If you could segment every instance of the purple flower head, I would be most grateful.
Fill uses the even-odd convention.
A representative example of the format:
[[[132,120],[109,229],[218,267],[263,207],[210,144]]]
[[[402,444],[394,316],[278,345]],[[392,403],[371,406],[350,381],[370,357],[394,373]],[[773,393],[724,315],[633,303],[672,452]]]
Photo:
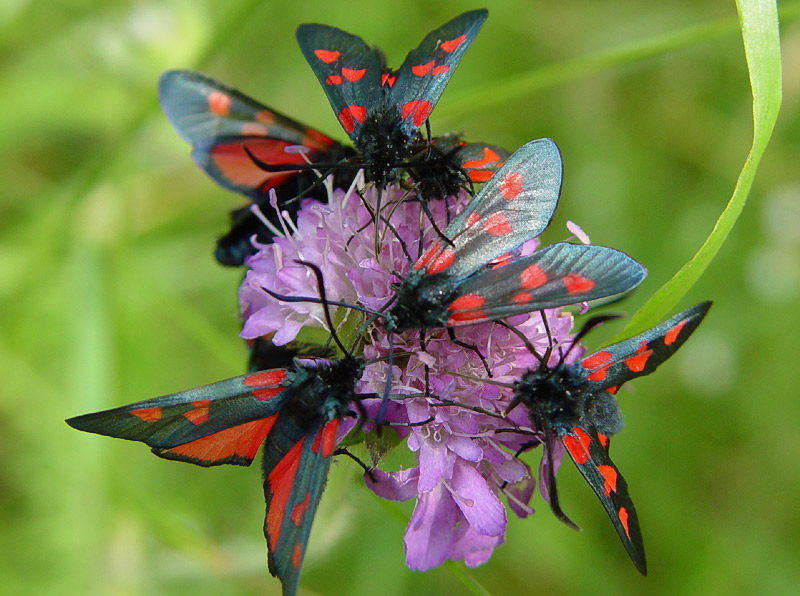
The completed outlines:
[[[472,567],[487,562],[495,547],[503,542],[506,525],[505,503],[513,513],[522,518],[533,512],[529,505],[536,483],[527,464],[513,455],[525,445],[538,439],[530,433],[507,432],[515,428],[531,429],[525,409],[517,406],[505,419],[499,416],[512,403],[511,390],[482,380],[487,372],[475,351],[454,344],[444,329],[427,330],[423,348],[418,330],[395,334],[393,340],[392,403],[386,414],[386,422],[410,424],[394,427],[416,457],[417,466],[394,471],[374,470],[372,479],[365,475],[365,483],[377,496],[398,501],[417,499],[404,539],[407,565],[414,570],[426,570],[448,559],[460,559]],[[248,339],[273,334],[272,341],[279,346],[293,340],[303,327],[326,327],[321,305],[311,302],[280,302],[264,291],[264,287],[287,296],[318,297],[316,280],[308,267],[294,262],[299,259],[316,264],[322,272],[328,299],[381,310],[395,294],[392,285],[403,279],[422,250],[439,238],[434,228],[403,189],[387,187],[379,200],[388,223],[373,227],[373,212],[379,197],[374,186],[359,191],[330,190],[328,204],[306,200],[298,211],[296,225],[287,221],[284,233],[247,260],[249,269],[240,289],[240,305],[245,321],[241,336]],[[497,323],[487,322],[455,330],[483,354],[496,382],[513,383],[527,370],[540,364],[515,333]],[[551,342],[568,342],[573,317],[557,308],[543,312],[511,317],[505,321],[524,334],[538,354],[544,354]],[[379,321],[364,332],[363,355],[369,362],[356,392],[383,395],[389,366],[383,357],[390,353],[389,337]],[[427,204],[439,228],[446,228],[448,204],[452,215],[467,203],[464,195]],[[375,416],[381,400],[363,400],[368,415]],[[570,351],[570,361],[581,356],[582,348]],[[535,241],[525,246],[525,253],[535,249]],[[556,451],[554,463],[557,467],[562,454]],[[554,353],[548,365],[554,365],[559,356]],[[411,397],[427,392],[434,397]]]

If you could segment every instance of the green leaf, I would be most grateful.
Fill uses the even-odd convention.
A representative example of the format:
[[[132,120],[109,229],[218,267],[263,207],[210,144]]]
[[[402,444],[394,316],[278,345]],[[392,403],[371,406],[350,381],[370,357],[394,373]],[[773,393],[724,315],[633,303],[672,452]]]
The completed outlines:
[[[731,197],[706,240],[695,255],[637,311],[615,341],[641,332],[657,323],[682,299],[715,257],[742,212],[759,164],[773,132],[781,102],[781,62],[777,8],[775,0],[736,0],[753,97],[753,115],[754,131],[752,145],[739,176]]]

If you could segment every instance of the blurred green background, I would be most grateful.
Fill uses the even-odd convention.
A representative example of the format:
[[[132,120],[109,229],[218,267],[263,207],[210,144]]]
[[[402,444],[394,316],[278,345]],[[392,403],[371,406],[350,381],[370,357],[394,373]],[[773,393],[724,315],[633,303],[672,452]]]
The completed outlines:
[[[165,68],[194,67],[340,139],[345,137],[293,38],[296,24],[313,20],[339,26],[380,44],[395,67],[429,30],[478,3],[394,0],[358,5],[343,0],[269,1],[7,1],[0,7],[0,376],[0,593],[76,595],[279,594],[279,584],[266,573],[262,496],[259,467],[206,470],[155,458],[141,445],[78,433],[62,419],[243,373],[246,350],[237,336],[236,288],[241,272],[219,268],[211,257],[213,242],[239,198],[220,189],[191,164],[188,150],[156,106],[156,80]],[[800,584],[800,403],[796,381],[800,323],[800,129],[798,121],[800,25],[788,15],[781,26],[785,82],[782,114],[741,221],[708,271],[680,306],[711,298],[716,306],[694,337],[658,374],[638,381],[619,396],[628,427],[615,441],[615,460],[628,480],[645,534],[650,576],[642,579],[630,564],[603,510],[571,465],[559,473],[562,506],[584,531],[577,534],[556,521],[536,494],[536,516],[510,520],[506,541],[488,564],[469,572],[493,594],[795,594]],[[454,130],[513,149],[531,139],[548,135],[558,141],[566,162],[562,201],[547,239],[564,238],[566,219],[578,222],[596,243],[618,247],[645,263],[651,274],[636,294],[616,308],[631,314],[698,249],[731,193],[751,139],[751,98],[733,1],[516,2],[488,3],[490,16],[433,114],[433,133]],[[317,518],[301,582],[300,594],[466,594],[466,589],[447,568],[412,574],[403,564],[402,526],[361,484],[352,461],[335,463]],[[707,25],[690,44],[615,65],[572,71],[572,61],[631,46],[652,47],[661,37]],[[502,94],[502,84],[539,72],[547,75],[523,94]],[[592,348],[621,328],[619,324],[589,339]]]

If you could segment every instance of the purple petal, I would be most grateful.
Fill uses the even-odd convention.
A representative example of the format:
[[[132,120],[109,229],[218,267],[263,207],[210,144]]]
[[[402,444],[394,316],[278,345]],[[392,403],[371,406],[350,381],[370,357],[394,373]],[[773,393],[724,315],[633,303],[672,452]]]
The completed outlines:
[[[508,484],[503,490],[506,495],[509,508],[520,518],[524,518],[530,515],[535,511],[529,504],[536,486],[536,482],[531,473],[530,469],[526,463],[520,462],[524,465],[525,471],[525,475],[519,480],[513,483]]]
[[[439,565],[447,559],[450,552],[459,515],[458,509],[454,503],[449,492],[440,484],[431,491],[419,496],[404,537],[404,543],[407,567],[412,570],[424,571]]]
[[[510,454],[505,451],[506,459],[501,463],[495,465],[495,471],[503,481],[513,484],[520,482],[531,476],[529,467],[526,463]]]
[[[281,346],[295,339],[303,323],[289,320],[286,320],[282,326],[276,331],[272,339],[272,343],[277,346]]]
[[[457,560],[463,560],[467,566],[474,567],[486,563],[491,556],[495,548],[504,542],[504,535],[494,536],[487,536],[477,533],[469,524],[463,523],[458,526],[449,558]]]
[[[423,441],[418,452],[420,474],[419,481],[419,493],[425,493],[430,491],[439,484],[446,467],[448,452],[446,445],[443,441],[434,440],[431,436]]]
[[[430,418],[430,408],[427,403],[421,400],[412,400],[407,406],[409,422],[416,423],[424,421]],[[401,369],[397,368],[398,373],[402,373]]]
[[[480,534],[488,536],[498,536],[504,533],[506,525],[506,516],[502,502],[488,486],[486,480],[474,466],[462,460],[457,460],[454,469],[450,487],[454,494],[454,500],[470,525]]]
[[[461,458],[471,462],[480,462],[483,458],[483,450],[480,446],[477,441],[469,437],[455,435],[451,435],[447,441],[447,447]]]
[[[376,495],[385,499],[395,501],[405,501],[417,496],[418,489],[417,488],[419,473],[419,468],[415,467],[407,470],[402,470],[395,472],[387,472],[376,468],[371,471],[375,479],[374,483],[369,475],[365,473],[364,478],[366,486]]]

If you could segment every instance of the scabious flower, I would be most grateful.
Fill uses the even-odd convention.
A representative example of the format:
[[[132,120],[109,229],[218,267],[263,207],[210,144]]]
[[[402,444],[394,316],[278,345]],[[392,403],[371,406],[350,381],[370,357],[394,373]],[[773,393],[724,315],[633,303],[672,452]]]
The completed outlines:
[[[423,347],[418,330],[402,333],[393,337],[392,396],[409,395],[392,401],[385,418],[406,441],[407,448],[416,454],[417,466],[393,471],[375,470],[364,481],[376,495],[393,500],[417,499],[404,539],[406,562],[412,570],[426,570],[448,559],[460,559],[472,567],[484,563],[503,540],[506,527],[505,499],[509,509],[521,518],[533,512],[529,505],[536,484],[528,465],[513,455],[525,444],[538,441],[535,435],[506,431],[531,427],[524,408],[517,407],[505,419],[499,416],[512,401],[509,389],[483,381],[487,373],[477,352],[454,344],[445,330],[427,330]],[[274,333],[272,341],[279,346],[293,340],[303,326],[326,327],[321,305],[311,302],[280,302],[264,291],[264,287],[285,296],[318,297],[315,277],[298,259],[317,265],[322,272],[328,299],[381,310],[395,294],[392,285],[403,279],[422,250],[439,237],[416,201],[410,200],[404,190],[389,186],[380,197],[381,214],[389,220],[375,229],[372,216],[380,194],[371,185],[356,191],[355,186],[348,191],[330,189],[328,204],[306,200],[298,211],[296,225],[286,220],[284,233],[247,260],[249,269],[240,289],[240,307],[245,320],[241,335],[248,340]],[[495,381],[510,383],[540,363],[514,332],[496,323],[488,322],[455,330],[457,336],[476,346],[485,359]],[[538,354],[544,354],[550,344],[547,328],[554,343],[568,342],[573,318],[558,308],[520,316],[506,320],[528,338]],[[363,355],[369,361],[386,357],[390,351],[388,334],[379,321],[366,328]],[[356,389],[360,393],[384,394],[388,365],[385,359],[369,363]],[[452,215],[467,203],[464,195],[428,204],[439,228],[446,228],[448,207]],[[364,400],[367,413],[374,416],[381,400]],[[581,356],[581,349],[570,352],[570,360]],[[410,397],[428,391],[433,397]],[[556,466],[562,454],[555,450]]]

